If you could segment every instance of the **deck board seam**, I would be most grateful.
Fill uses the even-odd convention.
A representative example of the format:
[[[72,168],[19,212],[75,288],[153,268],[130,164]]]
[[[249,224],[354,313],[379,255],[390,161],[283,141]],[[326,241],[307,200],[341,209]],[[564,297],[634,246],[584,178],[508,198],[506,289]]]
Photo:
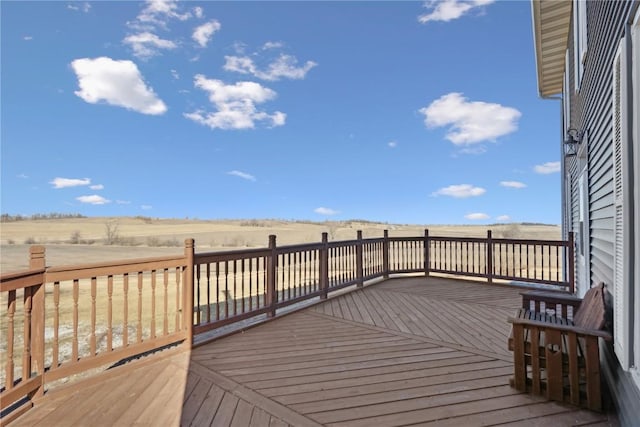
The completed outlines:
[[[246,401],[272,415],[286,422],[291,425],[300,426],[320,427],[321,425],[315,421],[293,410],[250,388],[243,385],[216,371],[214,371],[195,361],[192,361],[190,368],[199,375],[211,381],[217,386],[241,399]]]
[[[373,325],[362,324],[348,320],[327,315],[323,313],[313,312],[312,315],[323,318],[328,318],[348,324],[365,328],[376,330],[406,337],[427,343],[449,348],[455,350],[459,350],[471,353],[510,362],[514,362],[511,356],[490,352],[470,347],[463,346],[458,344],[437,340],[400,331],[388,329]],[[505,347],[507,344],[505,341]]]

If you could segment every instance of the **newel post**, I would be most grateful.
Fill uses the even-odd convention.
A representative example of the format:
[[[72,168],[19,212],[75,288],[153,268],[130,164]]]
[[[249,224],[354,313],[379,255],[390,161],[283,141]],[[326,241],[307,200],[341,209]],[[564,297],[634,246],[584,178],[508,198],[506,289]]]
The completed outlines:
[[[390,266],[389,263],[389,241],[388,230],[384,230],[383,235],[383,276],[385,279],[389,277]]]
[[[493,250],[492,231],[488,229],[487,233],[486,254],[486,263],[487,273],[486,271],[488,283],[492,283],[493,279]]]
[[[268,307],[267,317],[275,317],[276,312],[276,308],[275,306],[277,302],[276,293],[276,276],[277,262],[276,239],[276,235],[269,235],[269,246],[270,252],[267,258],[267,269],[265,303],[265,307]]]
[[[424,269],[425,277],[429,277],[430,273],[430,247],[429,230],[425,228],[424,233]]]
[[[363,262],[363,234],[361,230],[358,230],[357,233],[356,256],[356,273],[357,287],[362,288],[364,283]]]
[[[329,276],[328,278],[329,269],[328,238],[328,233],[323,231],[322,236],[322,246],[320,250],[320,260],[319,270],[320,292],[321,290],[320,297],[322,299],[327,299],[329,284]]]
[[[184,243],[184,253],[186,261],[185,276],[183,287],[183,323],[186,335],[185,344],[187,348],[191,348],[193,343],[193,330],[194,296],[194,277],[195,241],[191,238],[187,238]]]
[[[23,358],[23,366],[27,368],[26,371],[30,374],[34,371],[40,378],[40,383],[38,388],[35,393],[35,396],[42,396],[44,392],[44,374],[45,370],[44,363],[44,352],[45,306],[45,273],[43,272],[41,276],[41,283],[29,288],[25,288],[25,292],[24,296],[26,305],[29,297],[31,298],[31,317],[30,358],[28,353]],[[40,269],[45,269],[46,265],[45,260],[45,246],[32,246],[30,249],[30,257],[29,266],[31,270]]]
[[[568,272],[569,290],[570,294],[574,294],[575,290],[575,235],[573,231],[568,233],[568,248],[567,255],[568,259],[566,264]]]

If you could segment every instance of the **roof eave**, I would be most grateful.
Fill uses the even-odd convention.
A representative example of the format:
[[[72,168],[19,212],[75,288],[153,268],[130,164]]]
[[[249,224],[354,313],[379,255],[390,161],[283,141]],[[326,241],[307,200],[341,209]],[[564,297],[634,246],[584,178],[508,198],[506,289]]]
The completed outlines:
[[[562,92],[566,52],[571,19],[572,0],[532,0],[532,14],[538,89],[538,93],[543,98],[558,94]]]

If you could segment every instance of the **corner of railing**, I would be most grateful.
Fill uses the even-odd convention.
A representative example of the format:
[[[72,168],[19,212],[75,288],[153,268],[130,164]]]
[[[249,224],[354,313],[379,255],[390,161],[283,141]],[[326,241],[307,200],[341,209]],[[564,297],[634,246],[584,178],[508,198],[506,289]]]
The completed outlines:
[[[389,237],[388,230],[384,230],[383,235],[383,276],[385,279],[389,278],[390,267],[389,258]]]
[[[194,311],[194,269],[195,247],[195,242],[193,238],[187,238],[184,242],[184,252],[186,260],[186,264],[185,277],[183,289],[183,312],[186,337],[185,340],[185,344],[187,348],[191,348],[193,344],[193,333]]]
[[[270,252],[267,259],[266,285],[265,306],[268,307],[267,317],[275,317],[277,300],[276,295],[276,274],[277,266],[276,235],[269,235],[269,246]]]
[[[327,299],[329,285],[328,272],[328,233],[323,231],[322,236],[322,246],[320,252],[319,278],[320,284],[320,299]]]
[[[488,283],[491,284],[493,281],[493,248],[492,231],[487,229],[486,259],[486,266],[487,270],[486,274]]]
[[[356,273],[357,287],[362,288],[364,283],[363,262],[363,235],[362,230],[357,230],[357,234],[356,257]]]
[[[26,368],[23,372],[36,372],[40,379],[40,383],[35,391],[34,396],[39,397],[44,394],[44,375],[45,369],[44,365],[45,341],[45,273],[42,273],[42,280],[40,284],[31,288],[25,288],[25,298],[28,291],[31,295],[31,351],[30,358],[26,354],[23,363]],[[30,269],[43,269],[46,267],[45,254],[45,247],[39,245],[30,247],[30,258],[29,265]]]
[[[429,230],[425,228],[424,233],[424,269],[425,277],[429,277],[430,273],[430,245]]]

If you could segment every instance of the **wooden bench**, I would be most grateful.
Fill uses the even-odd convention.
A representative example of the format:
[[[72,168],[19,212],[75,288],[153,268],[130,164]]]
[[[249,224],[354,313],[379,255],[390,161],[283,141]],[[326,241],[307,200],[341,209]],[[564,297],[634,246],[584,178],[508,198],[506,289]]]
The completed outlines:
[[[605,316],[604,284],[600,284],[586,292],[584,299],[558,292],[547,292],[535,291],[523,293],[523,308],[519,309],[515,316],[508,319],[512,326],[512,331],[508,346],[514,357],[514,376],[512,380],[512,386],[519,390],[545,396],[547,399],[569,403],[598,411],[602,411],[602,402],[600,384],[599,338],[611,341],[611,334],[604,330]]]

